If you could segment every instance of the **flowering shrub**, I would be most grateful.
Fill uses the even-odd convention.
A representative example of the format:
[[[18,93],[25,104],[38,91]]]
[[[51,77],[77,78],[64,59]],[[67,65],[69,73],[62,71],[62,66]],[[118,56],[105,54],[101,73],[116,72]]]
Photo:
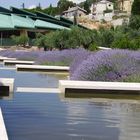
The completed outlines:
[[[37,64],[41,64],[56,65],[62,65],[69,66],[75,59],[81,57],[82,55],[82,57],[90,53],[86,50],[81,48],[82,49],[73,49],[67,50],[57,51],[59,50],[55,51],[48,51],[39,57],[36,62]]]
[[[6,50],[2,50],[4,51],[0,51],[0,56],[8,57],[20,59],[18,60],[34,60],[39,56],[37,55],[41,55],[41,52],[37,51],[30,52],[26,51],[18,51]]]
[[[104,50],[96,52],[91,52],[81,48],[82,49],[74,49],[59,51],[58,50],[43,52],[45,51],[35,51],[31,52],[23,51],[12,51],[8,50],[0,51],[0,56],[13,57],[14,57],[21,60],[34,60],[36,64],[47,65],[57,65],[70,66],[70,79],[72,80],[103,81],[123,81],[128,82],[126,81],[135,82],[140,82],[140,51],[119,50]]]
[[[109,50],[105,51],[100,51],[93,55],[91,55],[78,66],[75,71],[72,71],[71,76],[70,74],[72,80],[98,81],[129,81],[129,79],[127,80],[127,78],[137,73],[138,74],[140,74],[140,51],[136,52],[135,51],[121,50]],[[73,69],[72,66],[71,69]]]
[[[79,58],[84,58],[85,56],[89,54],[90,53],[86,50],[81,48],[82,49],[73,49],[58,51],[60,50],[49,51],[43,52],[45,51],[34,51],[30,52],[24,51],[14,51],[8,50],[0,51],[0,56],[11,57],[18,58],[16,59],[23,60],[34,60],[36,64],[49,65],[63,65],[67,66],[71,64],[75,59],[81,57]]]

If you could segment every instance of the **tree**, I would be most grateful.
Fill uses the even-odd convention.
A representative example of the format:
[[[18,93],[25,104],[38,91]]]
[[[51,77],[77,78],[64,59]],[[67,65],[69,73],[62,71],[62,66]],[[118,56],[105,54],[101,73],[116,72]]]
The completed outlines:
[[[88,12],[86,13],[90,13],[90,6],[88,2],[87,1],[87,0],[84,2],[84,9]]]
[[[71,1],[65,0],[59,0],[57,4],[57,6],[59,9],[59,14],[62,14],[63,11],[68,10],[69,7],[72,7],[76,5]]]
[[[130,26],[133,30],[134,29],[138,30],[140,27],[140,16],[138,15],[134,15],[132,16],[131,16],[129,24],[129,28]]]
[[[132,9],[131,13],[134,15],[140,15],[140,0],[134,0],[132,7]]]

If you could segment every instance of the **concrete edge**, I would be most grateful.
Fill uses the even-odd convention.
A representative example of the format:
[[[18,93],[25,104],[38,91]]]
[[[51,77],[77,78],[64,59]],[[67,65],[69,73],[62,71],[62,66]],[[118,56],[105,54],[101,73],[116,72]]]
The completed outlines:
[[[103,47],[99,47],[99,49],[104,50],[111,50],[112,48]]]
[[[69,67],[65,66],[50,66],[36,65],[18,65],[20,64],[16,65],[16,70],[19,71],[35,71],[50,72],[69,72]]]
[[[3,64],[5,65],[8,64],[27,64],[30,65],[28,64],[32,65],[36,62],[32,61],[28,61],[14,60],[3,60]]]
[[[14,67],[0,67],[0,70],[16,70],[16,68]]]
[[[22,93],[20,92],[29,93],[49,93],[47,94],[52,93],[60,93],[60,90],[57,88],[40,88],[26,87],[17,87],[16,92]]]
[[[9,92],[12,93],[14,89],[14,79],[12,78],[0,78],[0,82],[5,86],[9,86],[10,90]]]
[[[16,58],[12,58],[4,57],[0,56],[0,61],[9,60],[18,60]]]
[[[21,68],[30,68],[37,69],[35,68],[46,69],[44,68],[49,69],[61,69],[59,70],[64,69],[69,70],[69,67],[65,66],[52,66],[38,65],[22,65],[18,64],[17,63],[16,68],[20,67]]]
[[[3,117],[1,107],[0,110],[0,140],[8,140],[8,137],[5,125]]]
[[[61,93],[65,93],[65,89],[67,88],[72,89],[88,89],[86,90],[90,89],[105,90],[123,90],[121,91],[125,90],[136,91],[140,91],[140,83],[134,83],[118,82],[98,82],[92,81],[94,82],[90,81],[80,81],[64,80],[59,80],[59,88],[61,92]]]

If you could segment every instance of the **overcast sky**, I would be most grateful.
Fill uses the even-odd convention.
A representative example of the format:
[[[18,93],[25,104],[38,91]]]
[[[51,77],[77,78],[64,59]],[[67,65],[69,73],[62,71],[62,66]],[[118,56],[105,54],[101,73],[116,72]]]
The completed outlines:
[[[23,2],[24,4],[25,2],[25,6],[26,8],[33,7],[36,5],[38,5],[40,2],[42,7],[47,7],[51,4],[54,6],[56,6],[58,1],[60,0],[0,0],[0,6],[8,8],[11,6],[14,6],[20,8]],[[78,2],[78,3],[82,1],[85,1],[83,0],[72,0],[70,1]]]

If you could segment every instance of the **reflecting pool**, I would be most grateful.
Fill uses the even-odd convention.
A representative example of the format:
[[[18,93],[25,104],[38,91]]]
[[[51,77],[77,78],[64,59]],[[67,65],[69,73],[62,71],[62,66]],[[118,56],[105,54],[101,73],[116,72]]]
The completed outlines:
[[[106,100],[97,100],[96,98],[78,99],[65,98],[64,96],[54,93],[50,94],[38,93],[18,93],[15,89],[14,95],[12,100],[0,100],[0,106],[2,110],[9,138],[9,140],[140,140],[140,100],[118,100],[114,99]],[[66,79],[66,75],[55,75],[44,73],[21,72],[17,72],[14,70],[8,70],[0,69],[0,77],[9,78],[15,78],[15,88],[18,87],[58,87],[58,79]]]

